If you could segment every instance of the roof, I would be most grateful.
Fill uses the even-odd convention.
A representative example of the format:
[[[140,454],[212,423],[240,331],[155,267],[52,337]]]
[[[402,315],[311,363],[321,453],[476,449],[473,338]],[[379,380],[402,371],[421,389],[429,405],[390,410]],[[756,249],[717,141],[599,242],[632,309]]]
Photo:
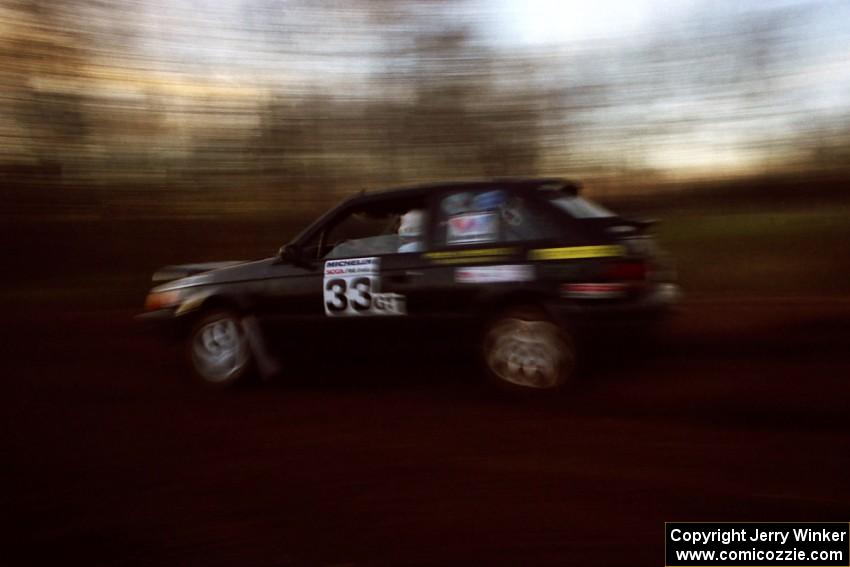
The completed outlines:
[[[497,187],[527,188],[531,189],[545,185],[554,185],[556,189],[567,191],[576,194],[579,189],[579,184],[565,179],[539,177],[541,178],[495,178],[484,180],[448,181],[387,189],[370,192],[364,192],[354,195],[327,211],[307,227],[292,242],[300,242],[310,238],[316,230],[326,222],[328,218],[338,214],[340,210],[365,204],[408,199],[416,199],[436,190],[447,189],[473,190]]]
[[[502,187],[527,188],[534,188],[543,185],[557,185],[569,190],[574,190],[578,192],[579,184],[568,179],[539,177],[540,178],[494,178],[483,180],[450,181],[413,185],[365,192],[352,197],[351,200],[368,202],[374,200],[382,200],[386,198],[414,198],[435,190],[448,189],[472,190],[489,188],[498,185]]]

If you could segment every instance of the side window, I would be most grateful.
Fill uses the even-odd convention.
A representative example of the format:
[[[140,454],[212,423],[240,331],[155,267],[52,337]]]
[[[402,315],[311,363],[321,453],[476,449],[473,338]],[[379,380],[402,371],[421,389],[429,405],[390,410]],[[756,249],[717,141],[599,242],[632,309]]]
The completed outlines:
[[[366,211],[356,211],[344,218],[327,232],[324,236],[324,247],[327,252],[326,258],[342,258],[349,257],[382,255],[396,252],[398,247],[397,227],[399,220],[398,215],[388,214],[377,214]]]
[[[554,220],[536,203],[520,195],[512,195],[501,188],[487,191],[467,192],[461,191],[445,195],[440,201],[434,243],[439,246],[456,246],[483,243],[516,242],[540,240],[557,237],[561,233]]]
[[[329,226],[317,237],[315,257],[331,259],[371,256],[420,251],[424,249],[426,220],[424,203],[413,202],[391,206],[382,205],[353,210]]]

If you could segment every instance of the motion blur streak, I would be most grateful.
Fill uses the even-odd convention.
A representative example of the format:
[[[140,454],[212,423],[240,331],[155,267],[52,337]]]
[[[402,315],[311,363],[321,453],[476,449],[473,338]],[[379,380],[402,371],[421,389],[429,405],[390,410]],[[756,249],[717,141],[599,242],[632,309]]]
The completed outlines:
[[[640,200],[638,211],[694,209],[701,215],[712,201],[721,214],[748,205],[798,209],[824,203],[845,218],[850,158],[850,68],[845,64],[850,38],[850,5],[844,2],[680,2],[671,6],[661,0],[585,2],[525,2],[357,0],[348,3],[263,0],[229,1],[151,0],[128,2],[9,0],[0,5],[0,213],[11,230],[3,248],[13,273],[34,274],[16,243],[22,233],[35,245],[60,246],[68,231],[96,239],[66,256],[69,271],[121,263],[128,254],[147,259],[148,252],[133,252],[133,235],[158,229],[110,225],[114,219],[211,218],[250,219],[256,244],[277,246],[308,217],[354,191],[409,182],[495,175],[567,175],[582,179],[590,196],[601,200]],[[767,227],[772,232],[814,225],[818,244],[830,246],[846,236],[846,226],[815,218],[822,207],[802,219],[795,215]],[[673,252],[697,225],[689,220],[686,235],[671,226]],[[187,256],[169,246],[160,259],[179,261]],[[98,237],[110,232],[116,250]],[[737,232],[741,217],[723,227]],[[226,258],[230,250],[220,250],[208,259]],[[244,246],[231,252],[245,257]]]
[[[578,2],[514,3],[360,0],[347,3],[261,0],[235,2],[149,0],[142,2],[9,0],[0,9],[0,74],[3,80],[0,171],[4,177],[4,212],[103,214],[104,209],[125,214],[216,213],[265,210],[269,203],[323,201],[360,187],[488,174],[571,173],[586,180],[592,191],[608,194],[688,182],[759,176],[843,176],[848,165],[850,77],[846,60],[850,6],[843,2],[720,3],[604,2],[608,34],[601,28],[598,13]]]

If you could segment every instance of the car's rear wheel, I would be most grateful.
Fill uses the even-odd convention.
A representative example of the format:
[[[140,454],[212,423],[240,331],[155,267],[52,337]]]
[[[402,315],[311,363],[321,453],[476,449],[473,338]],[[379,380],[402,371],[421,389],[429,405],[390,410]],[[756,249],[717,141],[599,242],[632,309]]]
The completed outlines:
[[[241,317],[238,313],[228,310],[214,310],[200,317],[193,327],[187,342],[189,364],[194,375],[202,382],[210,386],[221,388],[228,387],[244,381],[251,373],[253,368],[253,358]]]
[[[515,391],[532,391],[555,390],[562,388],[574,379],[576,351],[574,342],[569,333],[554,322],[538,307],[517,307],[505,311],[488,324],[483,338],[483,360],[490,378],[503,387]]]

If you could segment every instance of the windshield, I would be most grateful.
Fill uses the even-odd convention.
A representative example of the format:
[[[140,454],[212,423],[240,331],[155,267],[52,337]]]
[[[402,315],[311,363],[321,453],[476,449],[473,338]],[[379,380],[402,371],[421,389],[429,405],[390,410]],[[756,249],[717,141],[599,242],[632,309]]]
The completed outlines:
[[[574,196],[565,196],[552,199],[552,203],[576,218],[604,218],[617,216],[614,213],[597,204],[580,197]]]

